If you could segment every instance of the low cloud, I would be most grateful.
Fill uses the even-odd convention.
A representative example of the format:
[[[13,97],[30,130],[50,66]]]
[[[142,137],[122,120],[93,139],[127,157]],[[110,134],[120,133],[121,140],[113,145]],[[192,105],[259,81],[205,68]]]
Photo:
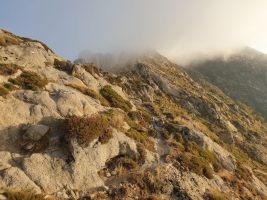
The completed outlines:
[[[227,0],[223,1],[205,0],[169,0],[165,1],[157,0],[114,0],[104,2],[100,0],[90,4],[97,9],[85,20],[84,27],[88,26],[88,38],[81,38],[88,43],[88,48],[91,52],[112,53],[119,53],[123,51],[137,52],[154,49],[171,59],[179,63],[184,64],[197,57],[205,57],[222,53],[226,54],[244,46],[249,45],[257,47],[257,45],[266,42],[267,28],[266,24],[267,20],[267,1],[259,0]]]

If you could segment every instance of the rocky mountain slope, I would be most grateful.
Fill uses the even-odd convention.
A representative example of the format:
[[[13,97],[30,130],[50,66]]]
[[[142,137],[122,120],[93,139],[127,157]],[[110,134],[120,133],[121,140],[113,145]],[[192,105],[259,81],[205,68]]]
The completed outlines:
[[[203,78],[208,81],[220,88],[226,94],[236,100],[238,100],[250,106],[267,118],[267,55],[250,48],[246,48],[232,55],[227,58],[218,57],[198,63],[193,64],[190,69],[198,72],[203,76],[201,77],[195,73],[192,75],[197,78]]]
[[[219,90],[209,85],[200,84],[192,80],[182,68],[172,63],[157,53],[148,54],[139,58],[124,70],[115,73],[105,72],[93,64],[74,64],[53,53],[47,46],[37,41],[16,36],[1,29],[0,36],[0,146],[0,188],[0,199],[128,199],[188,199],[192,200],[211,199],[266,199],[267,195],[267,152],[266,124],[255,116],[246,106],[237,104]]]

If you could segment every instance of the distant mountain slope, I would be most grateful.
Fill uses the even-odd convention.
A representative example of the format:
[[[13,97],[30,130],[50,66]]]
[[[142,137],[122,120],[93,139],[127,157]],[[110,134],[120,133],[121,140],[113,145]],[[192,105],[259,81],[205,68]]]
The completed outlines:
[[[267,55],[250,48],[246,48],[241,51],[233,55],[226,59],[219,57],[214,58],[203,62],[194,64],[189,68],[189,72],[194,78],[201,78],[196,73],[190,72],[190,70],[194,70],[200,73],[204,79],[220,88],[222,91],[234,99],[242,102],[250,106],[267,118]]]

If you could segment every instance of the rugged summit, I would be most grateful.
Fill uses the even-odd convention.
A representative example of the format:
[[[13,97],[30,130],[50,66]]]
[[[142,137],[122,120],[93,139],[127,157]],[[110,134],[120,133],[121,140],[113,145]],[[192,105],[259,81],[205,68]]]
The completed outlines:
[[[228,95],[232,98],[236,100],[240,101],[252,107],[267,119],[267,55],[259,52],[251,48],[247,47],[225,58],[219,56],[211,59],[200,62],[194,64],[188,68],[192,71],[188,71],[196,78],[201,78],[215,85],[221,89],[224,93]],[[193,72],[196,71],[200,73],[200,76]]]
[[[51,51],[47,46],[37,41],[16,36],[1,29],[0,36],[0,109],[0,183],[3,189],[0,193],[0,199],[11,198],[15,196],[44,199],[194,199],[265,199],[267,195],[267,162],[266,135],[267,125],[245,106],[237,104],[213,85],[194,82],[184,70],[157,53],[151,53],[141,57],[130,63],[126,70],[118,71],[114,74],[110,72],[105,72],[93,64],[74,63],[65,60]]]

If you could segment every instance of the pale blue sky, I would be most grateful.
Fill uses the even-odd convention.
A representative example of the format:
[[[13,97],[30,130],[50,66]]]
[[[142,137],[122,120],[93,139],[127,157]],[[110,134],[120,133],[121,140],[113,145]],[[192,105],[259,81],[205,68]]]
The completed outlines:
[[[0,15],[0,27],[19,35],[40,40],[44,42],[59,54],[71,60],[75,59],[81,51],[87,49],[98,52],[132,49],[136,50],[153,48],[170,57],[181,57],[188,54],[206,53],[229,50],[242,45],[249,45],[263,51],[267,52],[267,11],[267,2],[264,0],[223,0],[147,0],[1,0]]]

